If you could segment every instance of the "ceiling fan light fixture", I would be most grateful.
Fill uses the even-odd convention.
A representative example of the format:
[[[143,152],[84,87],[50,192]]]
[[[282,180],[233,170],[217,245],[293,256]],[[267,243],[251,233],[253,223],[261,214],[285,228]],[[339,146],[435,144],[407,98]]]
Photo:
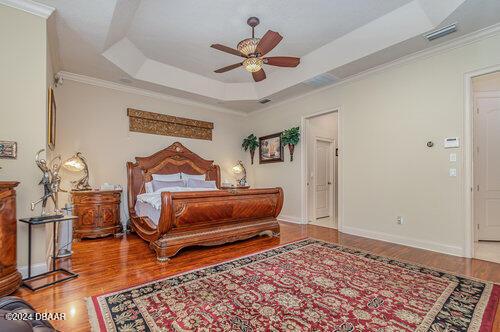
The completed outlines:
[[[253,57],[245,60],[244,59],[243,65],[245,69],[249,72],[254,73],[252,72],[257,72],[261,70],[263,64],[263,60],[259,58]]]
[[[248,38],[239,42],[237,46],[237,50],[247,56],[256,52],[256,48],[260,41],[260,38]]]

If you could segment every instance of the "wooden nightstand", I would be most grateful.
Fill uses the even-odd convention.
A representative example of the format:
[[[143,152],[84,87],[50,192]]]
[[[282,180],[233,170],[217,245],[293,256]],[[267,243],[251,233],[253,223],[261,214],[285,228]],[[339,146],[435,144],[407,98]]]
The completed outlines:
[[[221,186],[220,189],[225,189],[223,190],[232,189],[248,189],[251,187],[248,185],[246,186]]]
[[[79,218],[73,222],[73,238],[79,240],[84,237],[91,238],[101,237],[115,234],[121,232],[120,212],[121,190],[98,190],[94,191],[72,191],[71,195],[74,206],[74,215]]]

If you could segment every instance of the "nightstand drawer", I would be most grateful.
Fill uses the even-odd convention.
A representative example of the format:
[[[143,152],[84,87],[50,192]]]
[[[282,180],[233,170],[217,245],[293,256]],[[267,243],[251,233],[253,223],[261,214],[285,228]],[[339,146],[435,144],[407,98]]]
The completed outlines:
[[[119,202],[121,197],[121,193],[97,193],[90,195],[76,194],[72,196],[73,202],[75,204],[92,204],[99,203],[97,204],[106,203],[112,203]]]

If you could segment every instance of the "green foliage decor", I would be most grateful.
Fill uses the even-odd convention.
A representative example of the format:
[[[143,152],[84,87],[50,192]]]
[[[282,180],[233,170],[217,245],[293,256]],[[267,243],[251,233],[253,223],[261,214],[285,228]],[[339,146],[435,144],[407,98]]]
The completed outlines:
[[[284,145],[288,145],[288,147],[290,151],[290,161],[293,161],[293,157],[294,149],[295,145],[297,145],[300,139],[300,128],[298,127],[294,127],[283,131],[282,135],[281,136],[282,144]]]
[[[258,139],[257,138],[254,134],[250,134],[248,137],[244,138],[243,142],[242,143],[242,147],[244,150],[245,151],[250,151],[251,159],[251,164],[253,164],[254,158],[254,154],[256,149],[259,145]]]

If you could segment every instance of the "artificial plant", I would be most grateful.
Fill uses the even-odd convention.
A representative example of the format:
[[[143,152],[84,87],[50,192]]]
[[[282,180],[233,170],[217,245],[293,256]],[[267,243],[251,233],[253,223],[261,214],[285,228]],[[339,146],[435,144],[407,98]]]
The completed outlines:
[[[281,136],[282,144],[284,145],[288,145],[288,146],[290,153],[290,161],[293,161],[293,156],[295,145],[297,145],[299,141],[300,137],[300,131],[299,127],[294,127],[283,131],[282,135]]]
[[[251,160],[251,164],[255,163],[254,162],[254,154],[256,149],[259,145],[259,143],[257,137],[253,134],[251,134],[243,140],[242,147],[244,150],[245,151],[250,151]]]

